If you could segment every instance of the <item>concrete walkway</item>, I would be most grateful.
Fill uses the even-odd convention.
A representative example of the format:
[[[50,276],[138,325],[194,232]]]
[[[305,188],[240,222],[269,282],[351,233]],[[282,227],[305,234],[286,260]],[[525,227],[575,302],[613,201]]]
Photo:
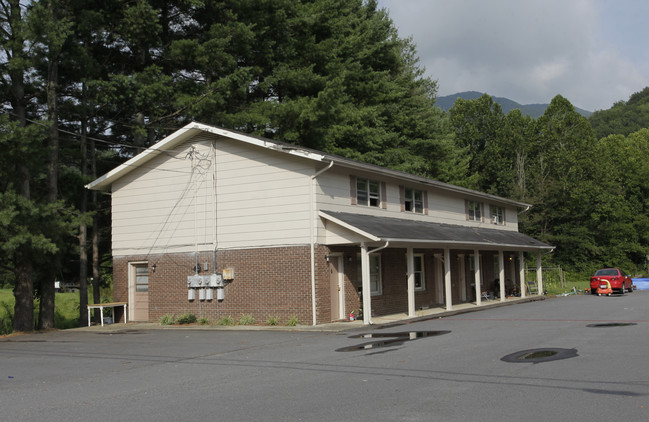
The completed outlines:
[[[184,325],[161,325],[157,323],[142,323],[136,322],[107,324],[103,326],[99,325],[93,325],[89,327],[83,327],[72,329],[76,331],[105,332],[117,332],[127,330],[176,329],[217,330],[256,330],[279,331],[322,331],[335,332],[361,328],[365,326],[361,320],[343,321],[314,325],[280,326],[258,325],[239,325],[231,326],[190,324]],[[441,318],[465,313],[474,312],[504,306],[527,303],[546,299],[546,296],[536,296],[521,297],[510,297],[503,301],[497,300],[483,300],[480,306],[473,302],[453,305],[453,309],[449,312],[443,307],[438,307],[427,309],[417,310],[415,317],[409,318],[407,313],[402,313],[380,316],[376,316],[371,319],[372,327],[389,327],[436,318]]]

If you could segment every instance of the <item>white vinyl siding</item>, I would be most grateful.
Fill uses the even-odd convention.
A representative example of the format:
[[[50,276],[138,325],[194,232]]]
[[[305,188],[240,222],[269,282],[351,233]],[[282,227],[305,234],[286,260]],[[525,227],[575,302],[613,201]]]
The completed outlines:
[[[356,186],[355,174],[334,164],[332,168],[319,175],[316,180],[316,208],[323,211],[342,212],[397,218],[419,221],[429,221],[447,224],[474,226],[476,222],[467,220],[465,197],[460,193],[420,189],[424,194],[424,214],[411,212],[404,212],[403,199],[405,191],[402,179],[386,179],[385,184],[385,198],[381,198],[385,204],[385,208],[359,206],[350,201],[350,195],[355,191],[350,186],[350,178]],[[320,237],[318,241],[323,243],[332,244],[341,241],[359,241],[359,239],[339,233],[338,235],[328,232],[326,238]],[[503,230],[517,230],[517,209],[504,207],[507,213],[507,225],[497,227]],[[484,227],[495,228],[493,224],[483,221]],[[372,176],[365,176],[359,172],[357,176],[371,180]]]
[[[158,157],[119,180],[113,186],[113,250],[115,255],[142,253],[194,251],[197,243],[199,250],[212,250],[215,230],[219,248],[255,247],[308,244],[310,237],[309,226],[310,175],[314,173],[314,166],[308,161],[211,135],[202,135],[172,152]],[[214,207],[213,162],[214,158],[210,146],[214,140],[218,149],[216,155],[216,211]],[[187,157],[193,145],[201,159],[192,161]]]

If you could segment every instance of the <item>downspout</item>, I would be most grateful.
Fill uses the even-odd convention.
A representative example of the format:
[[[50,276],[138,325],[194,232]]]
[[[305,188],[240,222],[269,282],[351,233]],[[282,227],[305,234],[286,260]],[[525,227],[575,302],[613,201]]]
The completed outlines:
[[[310,254],[311,284],[312,306],[312,324],[313,326],[317,325],[316,298],[315,258],[315,243],[317,236],[316,211],[315,180],[318,176],[332,168],[334,161],[330,161],[328,166],[318,171],[311,176],[310,185],[310,227]]]

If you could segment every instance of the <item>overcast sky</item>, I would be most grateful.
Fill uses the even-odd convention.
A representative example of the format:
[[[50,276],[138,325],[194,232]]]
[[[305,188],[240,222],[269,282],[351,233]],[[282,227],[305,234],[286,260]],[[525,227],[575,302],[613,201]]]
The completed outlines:
[[[479,91],[513,100],[522,104],[549,103],[555,95],[561,94],[575,106],[592,111],[609,108],[618,100],[628,100],[629,96],[649,85],[649,1],[645,0],[378,0],[379,6],[387,9],[402,38],[412,36],[427,75],[438,81],[438,95],[442,96],[464,91]]]

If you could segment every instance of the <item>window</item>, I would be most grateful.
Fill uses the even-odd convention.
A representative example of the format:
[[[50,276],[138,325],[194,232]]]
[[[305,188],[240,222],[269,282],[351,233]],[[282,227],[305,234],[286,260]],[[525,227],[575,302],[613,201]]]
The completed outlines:
[[[503,225],[505,221],[504,218],[505,215],[503,207],[493,206],[491,206],[491,222],[494,224]]]
[[[381,254],[370,254],[369,258],[370,270],[370,289],[371,295],[382,295],[381,267]],[[357,256],[357,264],[358,262],[357,270],[359,285],[362,289],[362,266],[360,253]]]
[[[414,277],[415,291],[425,291],[425,283],[424,260],[424,254],[414,254]],[[407,261],[407,255],[406,258]]]
[[[381,206],[381,197],[380,192],[381,186],[380,182],[363,178],[356,178],[356,194],[357,204],[366,206],[379,207]]]
[[[479,202],[475,201],[467,201],[467,219],[471,221],[482,221],[482,214],[481,210],[483,205]]]
[[[424,196],[423,191],[409,188],[405,188],[404,195],[404,208],[406,212],[423,213],[424,211]]]
[[[135,265],[135,282],[136,292],[148,292],[149,288],[148,269],[148,265]]]

